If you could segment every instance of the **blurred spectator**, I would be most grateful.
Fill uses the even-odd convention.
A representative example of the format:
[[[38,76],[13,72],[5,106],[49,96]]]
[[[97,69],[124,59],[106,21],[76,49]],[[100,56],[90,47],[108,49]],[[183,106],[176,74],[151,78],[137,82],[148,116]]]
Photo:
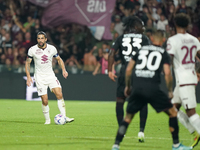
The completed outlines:
[[[12,70],[14,73],[22,73],[23,71],[22,66],[20,64],[19,60],[15,59],[14,59],[13,63]]]
[[[35,19],[32,18],[32,16],[27,16],[27,20],[23,25],[23,27],[27,30],[25,31],[29,31],[30,33],[30,28],[35,26]]]
[[[20,64],[23,65],[25,64],[26,56],[27,58],[26,52],[26,48],[25,47],[21,47],[19,50],[19,52],[16,51],[16,52],[18,55],[17,54],[17,59],[18,59]]]
[[[6,53],[6,59],[9,59],[11,63],[11,65],[14,59],[14,56],[13,51],[11,47],[9,47],[6,51],[5,55]]]
[[[34,26],[32,25],[30,29],[31,35],[32,35],[32,39],[36,39],[37,38],[37,34],[38,32],[43,30],[40,23],[40,21],[37,17],[37,19],[35,19],[35,25]]]
[[[100,66],[101,68],[101,74],[108,74],[108,61],[109,49],[104,49],[103,52],[103,56],[97,64],[95,70],[94,69],[93,75],[95,75],[99,73]],[[114,69],[114,64],[113,66],[113,71]]]
[[[0,57],[0,64],[5,64],[6,57],[5,54],[2,54]]]
[[[176,13],[187,13],[187,7],[185,2],[187,1],[183,0],[180,0],[180,4],[177,6],[177,10]]]
[[[85,71],[89,71],[90,72],[94,71],[95,68],[97,64],[97,62],[96,58],[93,54],[94,50],[98,47],[94,46],[91,50],[87,52],[86,50],[86,54],[85,52],[83,59],[84,65],[83,70]]]
[[[1,27],[0,38],[0,44],[2,47],[2,42],[6,40],[5,39],[6,29],[2,28]]]
[[[156,30],[153,24],[153,21],[150,19],[148,19],[148,20],[145,27],[147,31],[148,30],[152,30],[152,31]]]
[[[9,33],[7,32],[5,35],[5,40],[2,42],[1,47],[5,48],[3,49],[12,48],[12,40]]]
[[[25,39],[23,43],[22,42],[22,46],[26,48],[26,53],[30,47],[36,43],[36,42],[34,42],[32,41],[30,32],[26,32],[25,35]],[[36,41],[36,39],[34,40]]]
[[[5,72],[12,72],[12,65],[10,59],[6,58],[8,59],[5,59],[5,64],[2,68],[2,71]]]
[[[115,23],[113,21],[110,26],[110,31],[112,35],[113,39],[114,38],[114,34],[117,33],[114,28],[115,28]]]
[[[21,48],[23,45],[24,39],[23,38],[23,34],[20,32],[18,32],[18,33],[13,41],[13,45],[18,48]]]
[[[114,21],[115,25],[114,30],[120,35],[124,34],[123,33],[123,21],[122,23],[121,19],[119,15],[115,15],[115,23]]]
[[[164,26],[168,25],[168,21],[165,17],[164,14],[161,14],[160,19],[157,24],[157,28],[158,30],[162,30],[165,31],[166,27]]]
[[[71,57],[65,61],[65,65],[67,66],[67,70],[73,74],[77,74],[79,69],[81,69],[81,66],[78,62],[75,56],[73,55],[71,55]]]
[[[175,27],[174,22],[174,18],[176,11],[174,4],[172,4],[169,6],[169,10],[167,10],[168,12],[168,16],[167,17],[169,24],[170,27]]]
[[[149,20],[149,15],[148,8],[146,4],[143,5],[143,10],[138,12],[136,15],[137,16],[143,21],[145,25],[146,25],[148,18]],[[151,18],[150,17],[150,19],[151,19]]]
[[[153,14],[152,15],[152,16],[155,20],[156,21],[160,20],[160,16],[163,12],[161,8],[157,8],[156,12]]]

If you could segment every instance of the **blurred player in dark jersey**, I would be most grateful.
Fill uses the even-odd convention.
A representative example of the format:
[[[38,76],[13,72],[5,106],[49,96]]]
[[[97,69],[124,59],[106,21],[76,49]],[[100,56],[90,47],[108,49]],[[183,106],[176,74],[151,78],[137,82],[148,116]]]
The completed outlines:
[[[164,36],[162,31],[158,31],[153,34],[151,38],[153,45],[148,45],[144,46],[138,51],[132,57],[126,69],[126,73],[125,78],[126,86],[124,91],[125,95],[130,95],[127,107],[127,113],[118,130],[114,146],[113,144],[112,150],[119,150],[119,145],[123,138],[126,132],[128,127],[132,120],[135,114],[143,108],[148,103],[158,112],[165,112],[169,117],[169,128],[172,135],[173,143],[172,150],[189,150],[193,148],[187,147],[179,143],[179,135],[178,137],[179,130],[177,118],[177,112],[175,108],[170,101],[168,95],[161,90],[159,86],[161,81],[160,75],[162,70],[164,71],[167,88],[169,92],[170,97],[172,97],[172,77],[170,69],[170,58],[168,54],[165,49],[161,47],[164,41]]]
[[[119,76],[117,84],[117,90],[116,109],[116,113],[118,124],[119,126],[122,121],[124,116],[124,109],[123,109],[126,97],[124,94],[125,82],[125,70],[129,61],[131,60],[131,56],[135,54],[138,49],[145,45],[149,45],[150,41],[147,36],[146,36],[142,34],[144,31],[144,27],[143,23],[138,17],[134,16],[130,16],[124,21],[125,33],[116,39],[112,46],[111,51],[109,55],[108,62],[108,74],[110,79],[114,81],[116,77],[112,71],[112,66],[114,62],[114,57],[117,51],[119,50],[118,54],[121,60],[122,65]],[[146,122],[147,116],[147,106],[146,104],[140,112],[140,131],[138,135],[139,142],[144,142],[144,130]]]

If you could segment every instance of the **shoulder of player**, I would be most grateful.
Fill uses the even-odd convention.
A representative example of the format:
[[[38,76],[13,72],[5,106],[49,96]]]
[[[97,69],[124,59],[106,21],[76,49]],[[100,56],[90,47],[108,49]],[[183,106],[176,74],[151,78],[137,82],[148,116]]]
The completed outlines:
[[[36,45],[31,46],[29,49],[29,50],[33,50],[38,49],[37,43]]]
[[[154,51],[158,51],[162,53],[165,53],[166,50],[162,47],[153,45],[151,44],[147,45],[142,46],[141,50],[147,50]]]
[[[51,48],[55,48],[56,50],[56,47],[54,45],[47,43],[46,42],[47,46],[47,47]]]
[[[188,36],[196,42],[200,43],[199,42],[199,40],[194,36],[188,33],[187,32],[187,36]]]

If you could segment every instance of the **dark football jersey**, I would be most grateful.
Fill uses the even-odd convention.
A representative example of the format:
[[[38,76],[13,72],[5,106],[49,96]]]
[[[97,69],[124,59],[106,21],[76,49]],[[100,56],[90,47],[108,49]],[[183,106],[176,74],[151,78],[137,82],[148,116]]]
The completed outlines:
[[[119,49],[119,53],[118,53],[121,60],[122,65],[124,65],[126,66],[130,60],[132,55],[135,55],[137,50],[141,49],[141,47],[145,45],[149,45],[150,44],[150,40],[149,39],[146,35],[141,34],[127,33],[129,34],[124,34],[118,37],[114,43],[113,42],[111,50],[118,51]]]
[[[133,80],[134,86],[139,84],[156,83],[160,84],[161,79],[160,75],[163,68],[163,64],[170,64],[170,57],[169,55],[164,48],[158,46],[150,45],[145,45],[147,46],[143,46],[140,50],[136,52],[136,55],[133,55],[132,58],[136,62],[133,73]]]

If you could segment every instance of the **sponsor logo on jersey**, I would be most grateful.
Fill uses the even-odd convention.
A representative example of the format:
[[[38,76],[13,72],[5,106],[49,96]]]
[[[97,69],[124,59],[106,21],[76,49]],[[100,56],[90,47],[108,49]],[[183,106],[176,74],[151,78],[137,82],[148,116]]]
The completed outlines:
[[[145,70],[136,70],[135,73],[137,77],[151,78],[153,78],[155,74],[155,71]]]
[[[39,55],[43,54],[42,50],[41,49],[37,49],[35,53],[35,54]]]
[[[48,61],[48,56],[47,55],[44,55],[40,58],[43,58],[40,60],[44,61],[40,63],[43,63],[41,64],[48,63],[47,59]]]

